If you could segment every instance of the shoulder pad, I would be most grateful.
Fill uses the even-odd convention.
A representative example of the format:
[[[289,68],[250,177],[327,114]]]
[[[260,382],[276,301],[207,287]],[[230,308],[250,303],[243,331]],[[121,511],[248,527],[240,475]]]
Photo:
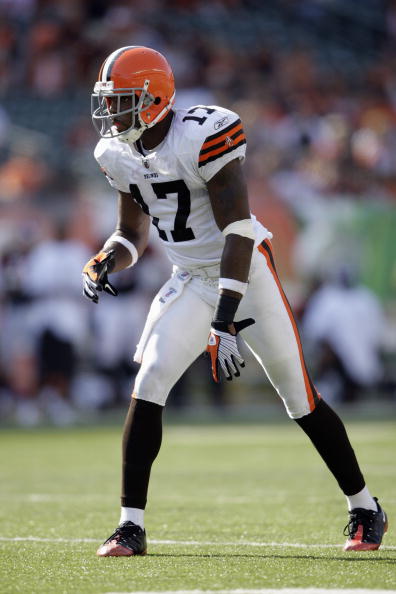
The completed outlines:
[[[183,111],[181,121],[186,124],[187,129],[196,135],[204,138],[212,133],[218,131],[239,118],[239,117],[236,113],[222,107],[214,105],[207,106],[203,105],[197,105]]]
[[[198,160],[198,166],[201,167],[228,154],[241,146],[246,144],[246,139],[240,118],[236,113],[224,109],[222,113],[217,113],[215,118],[210,122],[211,126],[207,126],[206,131],[207,134],[203,140],[200,150]]]
[[[94,150],[94,156],[97,161],[101,164],[105,162],[109,162],[113,161],[115,157],[119,152],[123,150],[121,143],[114,139],[101,138],[97,144]]]
[[[207,106],[201,105],[197,105],[187,109],[179,110],[178,117],[181,135],[180,142],[185,142],[186,140],[194,146],[197,153],[197,158],[201,156],[200,151],[209,148],[213,145],[226,140],[235,146],[233,134],[238,133],[238,141],[242,140],[246,142],[243,132],[241,122],[238,114],[230,110],[214,105]],[[230,135],[230,139],[226,138]]]

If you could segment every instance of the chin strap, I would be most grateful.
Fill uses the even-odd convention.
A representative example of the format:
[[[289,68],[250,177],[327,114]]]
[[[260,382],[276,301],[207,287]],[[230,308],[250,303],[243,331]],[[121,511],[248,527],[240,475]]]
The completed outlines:
[[[124,133],[117,135],[117,137],[120,141],[131,144],[135,143],[142,135],[144,131],[149,127],[145,126],[138,129],[135,128],[128,131]]]

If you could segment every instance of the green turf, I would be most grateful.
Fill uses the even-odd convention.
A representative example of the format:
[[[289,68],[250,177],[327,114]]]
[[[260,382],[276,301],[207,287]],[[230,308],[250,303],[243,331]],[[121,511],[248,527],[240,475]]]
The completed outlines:
[[[396,589],[396,531],[393,526],[396,510],[396,467],[395,463],[396,423],[388,421],[349,423],[348,429],[373,494],[379,495],[390,516],[391,528],[380,551],[368,553],[344,553],[342,531],[347,519],[344,500],[334,481],[303,434],[294,423],[258,425],[165,426],[163,447],[153,470],[146,524],[149,539],[180,541],[175,544],[149,543],[149,555],[141,558],[96,558],[96,546],[109,535],[118,522],[119,460],[121,428],[89,428],[69,430],[4,431],[0,433],[0,593],[89,593],[164,590],[306,587]],[[52,539],[95,539],[95,542],[44,542],[3,540],[29,536]],[[335,547],[254,546],[247,543],[280,543],[331,544]],[[185,544],[185,541],[197,541],[203,544]]]

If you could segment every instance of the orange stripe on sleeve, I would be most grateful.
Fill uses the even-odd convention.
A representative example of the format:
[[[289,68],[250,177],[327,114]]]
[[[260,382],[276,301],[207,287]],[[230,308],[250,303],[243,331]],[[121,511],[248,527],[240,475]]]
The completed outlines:
[[[237,124],[232,128],[223,134],[211,140],[206,140],[203,144],[201,148],[201,151],[209,148],[214,145],[218,144],[224,141],[228,135],[230,137],[237,132],[242,130],[242,124],[240,123],[238,124]]]
[[[224,144],[216,149],[203,153],[205,154],[200,154],[199,159],[199,163],[204,162],[209,156],[219,155],[223,152],[228,151],[231,147],[235,146],[242,140],[247,140],[242,130],[239,135],[231,141],[230,145],[226,142],[227,134],[224,140]],[[218,139],[216,143],[218,145]],[[202,145],[205,146],[207,145]]]

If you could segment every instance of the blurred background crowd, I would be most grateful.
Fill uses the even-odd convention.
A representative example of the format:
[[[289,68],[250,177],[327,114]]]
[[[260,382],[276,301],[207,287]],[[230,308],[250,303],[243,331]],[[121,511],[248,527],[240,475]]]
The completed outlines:
[[[132,358],[150,301],[171,270],[153,235],[149,250],[136,267],[112,278],[121,293],[117,299],[105,296],[97,306],[82,298],[81,268],[114,229],[116,197],[94,162],[93,151],[97,138],[90,119],[90,94],[102,60],[116,48],[127,45],[147,45],[164,53],[174,70],[177,90],[176,107],[215,103],[234,110],[242,117],[248,141],[246,171],[252,210],[273,233],[279,272],[299,320],[310,365],[321,393],[330,400],[352,404],[366,398],[396,404],[396,1],[389,0],[112,0],[0,0],[0,418],[29,426],[45,420],[61,425],[76,422],[84,415],[122,405],[128,399],[135,370]],[[232,403],[268,402],[277,400],[252,361],[238,385],[216,387],[210,379],[208,362],[201,358],[176,387],[169,401],[172,407],[207,401],[223,411]]]

